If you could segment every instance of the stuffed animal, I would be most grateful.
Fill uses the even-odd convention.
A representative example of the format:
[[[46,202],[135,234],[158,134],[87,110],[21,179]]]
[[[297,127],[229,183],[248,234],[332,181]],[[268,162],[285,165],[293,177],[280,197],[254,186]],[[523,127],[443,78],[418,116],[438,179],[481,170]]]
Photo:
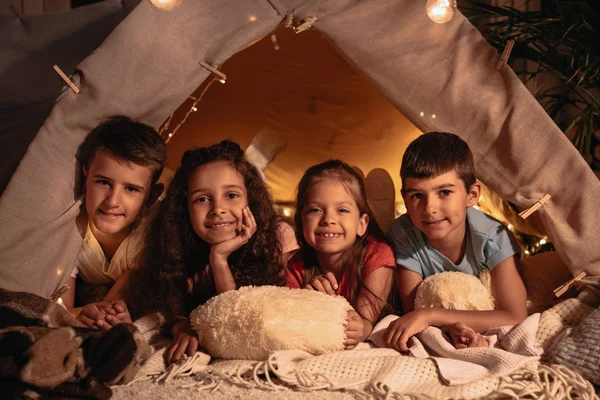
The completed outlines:
[[[264,360],[275,350],[299,349],[317,355],[344,349],[346,314],[352,307],[342,296],[332,296],[316,291],[283,287],[267,286],[255,287],[249,286],[217,295],[194,310],[190,316],[192,327],[197,333],[201,345],[214,357],[229,359]]]
[[[494,301],[491,290],[491,275],[489,270],[484,270],[478,278],[472,275],[460,272],[444,272],[427,277],[418,287],[415,299],[415,309],[430,307],[457,310],[492,310],[495,308]]]

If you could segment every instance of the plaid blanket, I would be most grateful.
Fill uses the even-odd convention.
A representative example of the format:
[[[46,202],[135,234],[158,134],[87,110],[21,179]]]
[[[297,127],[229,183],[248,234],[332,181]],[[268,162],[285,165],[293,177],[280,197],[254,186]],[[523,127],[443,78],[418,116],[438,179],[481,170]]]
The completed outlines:
[[[146,339],[135,325],[122,323],[107,331],[101,331],[85,327],[57,303],[30,293],[12,292],[0,288],[0,391],[12,398],[50,397],[55,398],[84,398],[107,399],[113,395],[109,385],[128,383],[138,372],[142,363],[151,355],[151,350]]]

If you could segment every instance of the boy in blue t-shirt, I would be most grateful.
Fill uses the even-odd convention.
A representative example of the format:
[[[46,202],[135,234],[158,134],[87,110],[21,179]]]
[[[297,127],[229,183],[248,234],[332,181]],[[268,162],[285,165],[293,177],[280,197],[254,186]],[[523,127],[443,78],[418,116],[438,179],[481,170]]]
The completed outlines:
[[[401,168],[402,194],[408,213],[401,216],[392,225],[388,235],[393,246],[398,267],[396,282],[405,315],[391,323],[384,335],[385,344],[400,351],[406,351],[408,338],[432,326],[441,327],[449,333],[457,347],[485,346],[479,333],[494,327],[518,324],[527,317],[526,300],[526,291],[517,268],[519,249],[507,228],[501,223],[472,207],[478,203],[480,195],[480,185],[476,180],[473,156],[466,142],[454,134],[434,132],[422,135],[411,143],[404,154]],[[462,311],[431,308],[414,310],[414,301],[417,287],[424,278],[445,271],[458,271],[477,276],[485,269],[491,270],[492,291],[496,302],[496,309],[491,311]]]

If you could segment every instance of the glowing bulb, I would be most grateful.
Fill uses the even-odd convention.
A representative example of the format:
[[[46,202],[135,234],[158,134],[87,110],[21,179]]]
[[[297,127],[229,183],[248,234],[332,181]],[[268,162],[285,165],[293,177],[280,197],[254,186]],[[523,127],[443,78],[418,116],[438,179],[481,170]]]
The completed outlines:
[[[169,133],[168,136],[170,139],[173,135],[173,133]]]
[[[284,216],[288,217],[291,216],[291,210],[287,207],[283,209],[283,212]]]
[[[193,106],[192,109],[192,111],[196,112],[198,110],[197,107]]]
[[[225,82],[225,79],[220,79],[220,83],[225,84],[226,80]]]
[[[424,117],[425,113],[424,112],[420,112],[420,116],[423,117]]]
[[[539,245],[542,245],[546,244],[546,240],[544,239],[542,239],[539,241]]]
[[[512,226],[514,225],[510,224],[508,225],[508,229],[512,231],[514,227]]]
[[[165,11],[169,11],[175,8],[181,4],[183,0],[149,0],[151,4],[160,9]]]
[[[524,255],[528,255],[531,253],[527,250],[526,249],[524,253],[526,254]]]
[[[432,114],[432,119],[435,119],[436,118],[436,114]]]
[[[455,13],[456,7],[456,0],[427,0],[426,10],[427,14],[432,21],[436,23],[445,23],[451,20]]]
[[[257,17],[255,16],[250,16],[249,19],[250,22],[253,22],[257,20]]]

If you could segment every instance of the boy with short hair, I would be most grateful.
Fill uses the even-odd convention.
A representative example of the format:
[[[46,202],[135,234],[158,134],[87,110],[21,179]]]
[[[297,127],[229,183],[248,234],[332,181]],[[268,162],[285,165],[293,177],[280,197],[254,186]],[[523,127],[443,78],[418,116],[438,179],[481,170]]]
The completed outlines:
[[[84,180],[84,206],[78,218],[77,223],[84,240],[74,269],[69,280],[69,288],[62,296],[63,302],[69,311],[87,326],[107,329],[120,322],[132,322],[126,306],[119,298],[138,253],[143,244],[150,216],[147,210],[162,192],[162,184],[157,184],[166,160],[166,146],[164,141],[152,127],[139,122],[135,122],[126,117],[115,117],[99,125],[86,138],[79,150],[77,158],[82,168]],[[74,308],[77,276],[87,284],[112,286],[102,301],[88,304],[81,308]]]
[[[402,195],[408,211],[392,224],[388,235],[394,248],[398,270],[396,278],[404,315],[390,324],[383,337],[387,345],[401,351],[407,351],[406,341],[412,336],[431,326],[443,327],[450,333],[457,347],[482,346],[480,334],[493,327],[518,324],[527,317],[526,300],[526,291],[517,268],[519,249],[508,229],[495,219],[473,208],[479,202],[480,186],[476,179],[473,156],[466,142],[454,134],[434,132],[422,135],[411,143],[404,154],[401,167]],[[496,309],[491,311],[461,311],[429,308],[414,310],[414,302],[417,286],[429,276],[446,271],[459,271],[477,276],[485,269],[491,270],[493,296],[496,301]]]

